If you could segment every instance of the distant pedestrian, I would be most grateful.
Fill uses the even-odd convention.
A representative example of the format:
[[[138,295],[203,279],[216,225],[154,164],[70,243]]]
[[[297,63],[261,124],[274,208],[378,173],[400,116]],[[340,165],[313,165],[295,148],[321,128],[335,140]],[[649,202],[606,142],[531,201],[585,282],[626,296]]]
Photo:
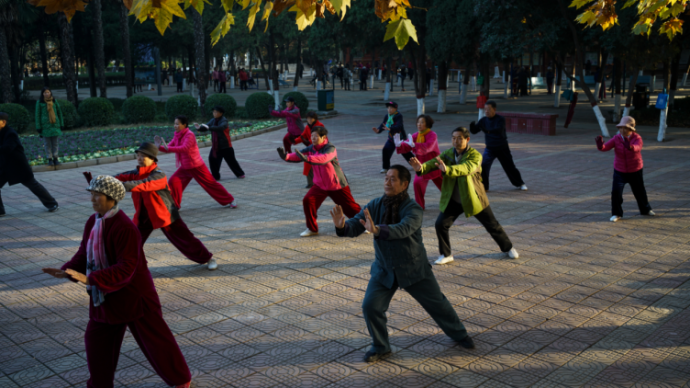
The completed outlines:
[[[219,93],[227,93],[226,84],[227,79],[225,71],[220,70],[218,74],[219,88]]]
[[[360,90],[367,91],[367,83],[366,83],[368,75],[368,70],[366,66],[365,66],[360,69]]]
[[[175,74],[174,78],[177,85],[177,89],[176,92],[183,92],[183,87],[184,77],[182,72],[179,68],[178,70]]]
[[[241,68],[238,75],[240,82],[240,89],[241,91],[246,90],[244,91],[248,90],[247,82],[249,78],[249,77],[247,73],[244,69],[245,68]]]
[[[49,166],[59,165],[58,155],[59,145],[59,138],[62,134],[61,128],[64,127],[63,113],[57,99],[54,98],[51,91],[48,87],[43,87],[40,97],[36,104],[35,111],[35,125],[40,137],[44,138],[46,156]]]
[[[553,94],[554,74],[554,73],[551,67],[548,67],[547,70],[546,74],[547,88],[547,94]]]

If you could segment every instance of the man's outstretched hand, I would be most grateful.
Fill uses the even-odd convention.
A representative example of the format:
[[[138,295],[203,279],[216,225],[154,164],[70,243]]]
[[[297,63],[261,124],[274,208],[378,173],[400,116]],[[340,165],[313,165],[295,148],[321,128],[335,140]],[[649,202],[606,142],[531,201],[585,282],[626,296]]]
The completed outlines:
[[[333,209],[330,211],[334,224],[336,228],[341,229],[345,227],[345,224],[346,220],[341,206],[337,205],[335,205]]]
[[[85,171],[87,172],[83,172],[83,174],[88,184],[90,184],[93,178],[91,172]]]
[[[379,228],[375,224],[371,217],[370,213],[367,207],[364,210],[365,220],[360,220],[360,223],[364,226],[366,230],[375,235],[379,235]]]
[[[277,151],[279,155],[282,160],[286,160],[287,156],[287,155],[284,148],[283,147],[279,147],[278,146]]]
[[[412,157],[411,159],[410,157],[409,163],[413,168],[416,172],[417,172],[421,171],[422,167],[422,165],[416,157]]]
[[[436,157],[436,162],[435,164],[442,173],[445,173],[446,171],[446,166],[445,164],[439,156]]]

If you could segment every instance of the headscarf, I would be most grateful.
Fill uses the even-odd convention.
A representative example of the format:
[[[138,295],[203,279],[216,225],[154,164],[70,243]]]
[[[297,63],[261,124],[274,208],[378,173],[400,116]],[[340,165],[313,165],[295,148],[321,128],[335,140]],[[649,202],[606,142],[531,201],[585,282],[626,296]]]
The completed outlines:
[[[52,96],[48,98],[45,98],[44,100],[47,106],[47,111],[50,124],[55,124],[57,120],[56,119],[55,112],[53,107],[54,103],[55,102],[53,97]]]
[[[425,135],[429,133],[431,130],[431,128],[426,128],[425,130],[421,131],[418,132],[418,137],[417,135],[416,143],[425,143]]]
[[[406,190],[394,196],[385,196],[383,202],[385,207],[386,207],[383,219],[383,224],[389,225],[399,223],[401,220],[399,214],[399,208],[401,204],[409,198],[407,190]]]
[[[96,212],[96,218],[95,223],[91,231],[86,245],[87,263],[86,273],[87,277],[92,273],[109,267],[104,247],[103,231],[105,227],[105,220],[114,216],[119,210],[118,206],[116,205],[112,208],[101,217]],[[87,285],[87,291],[91,296],[95,307],[100,306],[105,300],[105,293],[97,288],[95,285]]]

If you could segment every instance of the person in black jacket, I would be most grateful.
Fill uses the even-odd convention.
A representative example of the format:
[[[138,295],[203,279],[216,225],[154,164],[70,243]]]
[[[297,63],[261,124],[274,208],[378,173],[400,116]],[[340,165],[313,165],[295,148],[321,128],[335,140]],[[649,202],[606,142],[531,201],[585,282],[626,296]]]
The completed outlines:
[[[398,105],[395,101],[390,101],[385,104],[389,113],[384,118],[382,124],[378,127],[373,127],[372,129],[375,133],[379,134],[384,131],[388,131],[388,138],[382,150],[382,160],[383,164],[381,173],[386,173],[390,167],[390,161],[392,156],[396,151],[396,146],[394,140],[395,134],[400,134],[400,138],[403,139],[407,137],[404,127],[402,114],[398,110]],[[409,162],[414,155],[410,152],[401,155]]]
[[[24,150],[18,135],[15,130],[7,125],[9,118],[8,113],[0,112],[0,189],[7,183],[12,186],[20,183],[27,187],[42,203],[51,212],[58,210],[58,203],[40,183],[35,179],[31,168],[25,155]],[[0,218],[6,214],[0,194]]]
[[[229,130],[229,125],[227,120],[224,116],[224,109],[220,106],[213,107],[213,114],[214,118],[210,120],[207,124],[202,124],[194,123],[195,128],[202,132],[205,131],[211,131],[212,135],[212,146],[209,155],[209,167],[214,178],[218,181],[220,180],[220,168],[223,158],[237,178],[241,179],[245,178],[245,174],[236,159],[232,145]]]
[[[485,103],[485,116],[478,123],[472,122],[470,125],[470,132],[475,135],[481,131],[485,133],[485,149],[483,154],[482,167],[482,181],[486,191],[489,191],[489,175],[492,164],[497,157],[505,171],[511,183],[517,188],[526,192],[527,187],[522,179],[521,175],[514,163],[507,140],[505,122],[505,118],[495,113],[497,105],[494,101],[490,100]]]

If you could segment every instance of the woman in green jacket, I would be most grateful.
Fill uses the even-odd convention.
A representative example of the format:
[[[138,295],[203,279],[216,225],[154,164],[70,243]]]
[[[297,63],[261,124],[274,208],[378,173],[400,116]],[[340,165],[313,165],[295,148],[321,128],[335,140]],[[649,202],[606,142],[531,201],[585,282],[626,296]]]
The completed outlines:
[[[50,89],[45,86],[41,92],[41,96],[36,105],[35,114],[35,126],[41,137],[43,137],[45,142],[46,157],[50,166],[59,165],[58,156],[58,137],[62,134],[61,129],[64,125],[63,115],[60,107],[56,99],[54,98]]]

